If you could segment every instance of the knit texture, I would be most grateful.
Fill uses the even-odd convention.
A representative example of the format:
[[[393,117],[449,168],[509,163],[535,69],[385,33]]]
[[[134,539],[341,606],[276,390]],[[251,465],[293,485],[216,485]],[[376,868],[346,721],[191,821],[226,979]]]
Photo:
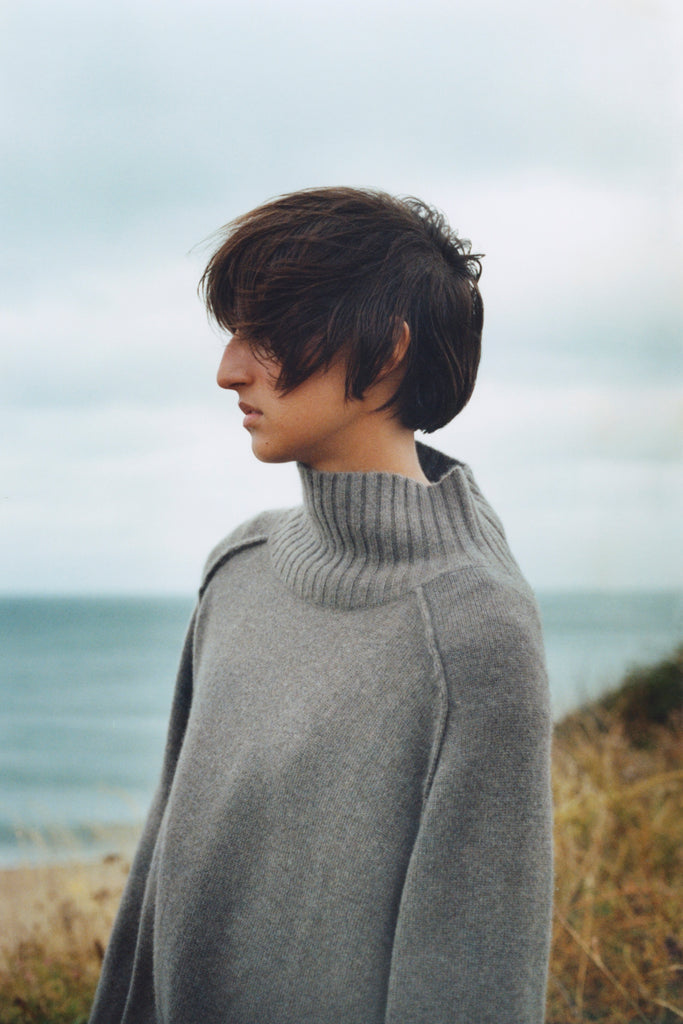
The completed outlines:
[[[265,513],[236,530],[209,557],[178,673],[163,770],[106,955],[90,1024],[542,1024],[544,1009],[552,888],[549,765],[550,715],[541,635],[535,601],[507,547],[502,527],[466,467],[423,445],[417,445],[431,487],[388,473],[322,473],[300,466],[304,500],[301,509]]]

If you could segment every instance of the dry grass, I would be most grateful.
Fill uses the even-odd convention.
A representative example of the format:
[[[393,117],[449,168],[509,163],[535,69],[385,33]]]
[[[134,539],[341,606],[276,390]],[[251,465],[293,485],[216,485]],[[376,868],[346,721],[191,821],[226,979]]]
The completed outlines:
[[[643,1024],[675,1024],[683,1019],[683,647],[670,660],[630,676],[615,695],[570,716],[556,727],[553,768],[556,811],[556,881],[555,922],[548,994],[547,1024]],[[0,891],[3,915],[12,887],[30,891],[34,912],[26,917],[23,928],[9,933],[0,968],[0,1024],[85,1024],[105,944],[125,873],[125,864],[115,860],[99,867],[108,871],[105,880],[92,868],[25,869],[26,878],[3,876],[4,892]]]
[[[654,669],[632,673],[619,693],[567,718],[556,727],[554,757],[556,881],[555,918],[547,1020],[553,1024],[578,1022],[672,1024],[683,1019],[683,722],[680,691],[683,684],[683,649]],[[666,688],[666,713],[661,713],[662,690]]]
[[[84,1024],[88,1015],[100,970],[104,950],[128,870],[127,860],[113,855],[99,863],[75,865],[46,865],[36,868],[18,868],[0,872],[0,900],[3,922],[0,944],[0,1024]]]

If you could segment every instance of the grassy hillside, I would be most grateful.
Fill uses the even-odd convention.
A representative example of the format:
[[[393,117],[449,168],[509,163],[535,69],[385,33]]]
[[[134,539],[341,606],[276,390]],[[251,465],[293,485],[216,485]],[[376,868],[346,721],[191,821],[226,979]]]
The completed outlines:
[[[654,666],[631,672],[617,691],[568,717],[556,726],[553,764],[556,867],[555,927],[551,961],[547,1021],[551,1024],[578,1022],[672,1024],[683,1019],[683,646],[670,658]]]

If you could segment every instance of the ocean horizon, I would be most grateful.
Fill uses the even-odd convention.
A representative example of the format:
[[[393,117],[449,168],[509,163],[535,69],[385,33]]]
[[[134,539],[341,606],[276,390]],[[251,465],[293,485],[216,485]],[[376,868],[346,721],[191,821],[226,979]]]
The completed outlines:
[[[2,643],[0,741],[0,866],[53,859],[84,858],[131,847],[144,818],[160,768],[178,658],[194,602],[192,596],[56,595],[0,595],[0,638]],[[671,653],[683,640],[683,591],[541,591],[537,594],[543,622],[554,716],[558,717],[619,685],[626,671],[638,664],[647,664]]]

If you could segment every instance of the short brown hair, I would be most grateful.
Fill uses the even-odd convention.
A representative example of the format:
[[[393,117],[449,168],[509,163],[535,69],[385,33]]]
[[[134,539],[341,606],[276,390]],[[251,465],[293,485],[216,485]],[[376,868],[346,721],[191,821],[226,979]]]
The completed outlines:
[[[360,398],[377,377],[392,355],[405,320],[411,332],[403,380],[387,405],[407,428],[430,432],[446,424],[462,410],[473,392],[481,350],[483,306],[477,283],[481,272],[480,256],[470,254],[470,243],[457,237],[441,213],[415,198],[397,198],[377,190],[345,188],[307,189],[279,197],[237,218],[223,229],[222,241],[208,263],[199,286],[209,312],[218,325],[232,332],[239,330],[256,350],[276,360],[280,368],[277,387],[287,393],[343,353],[347,361],[346,398]]]

